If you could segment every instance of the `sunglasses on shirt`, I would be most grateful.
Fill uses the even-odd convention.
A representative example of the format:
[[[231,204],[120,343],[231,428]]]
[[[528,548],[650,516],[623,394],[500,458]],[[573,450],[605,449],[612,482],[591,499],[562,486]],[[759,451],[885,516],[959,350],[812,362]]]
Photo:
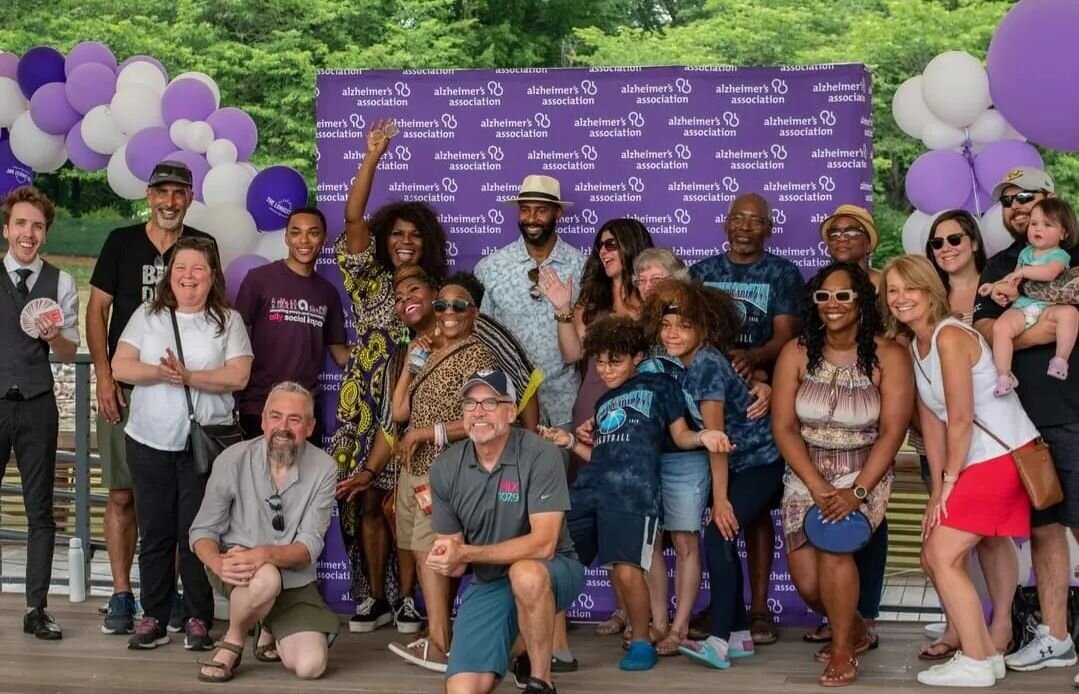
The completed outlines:
[[[929,242],[932,249],[937,250],[941,250],[944,246],[946,240],[948,245],[953,247],[957,247],[961,244],[965,234],[961,233],[955,233],[942,237],[933,237]]]
[[[1038,193],[1031,191],[1021,191],[1017,193],[1004,195],[1000,196],[999,201],[1003,208],[1010,208],[1014,202],[1024,205],[1033,201]]]
[[[273,514],[272,521],[272,527],[275,532],[284,532],[285,526],[283,512],[283,502],[279,494],[275,493],[266,500]]]
[[[858,296],[854,290],[848,289],[843,289],[832,291],[820,289],[813,292],[812,297],[814,304],[821,305],[827,304],[833,298],[838,304],[848,304],[853,302]]]
[[[456,313],[463,313],[474,305],[472,302],[458,299],[448,301],[439,299],[434,301],[432,305],[435,312],[440,313],[450,310]]]
[[[531,268],[527,273],[528,279],[532,284],[529,290],[530,297],[537,302],[542,299],[543,295],[539,287],[539,267]]]

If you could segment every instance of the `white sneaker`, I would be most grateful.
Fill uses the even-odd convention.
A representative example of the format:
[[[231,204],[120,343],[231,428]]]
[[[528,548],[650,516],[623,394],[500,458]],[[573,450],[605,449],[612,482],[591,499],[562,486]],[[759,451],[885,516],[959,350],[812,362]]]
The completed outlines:
[[[1000,654],[995,654],[989,658],[992,665],[994,677],[998,680],[1004,679],[1006,676],[1006,666],[1004,656]]]
[[[963,687],[993,687],[997,680],[991,659],[981,660],[975,660],[964,655],[958,650],[948,662],[931,667],[918,673],[917,682],[930,686]]]
[[[1024,672],[1040,670],[1049,667],[1068,667],[1076,664],[1077,660],[1075,647],[1070,635],[1062,639],[1055,638],[1049,632],[1049,628],[1045,625],[1039,625],[1034,632],[1035,638],[1018,651],[1004,658],[1008,669]]]

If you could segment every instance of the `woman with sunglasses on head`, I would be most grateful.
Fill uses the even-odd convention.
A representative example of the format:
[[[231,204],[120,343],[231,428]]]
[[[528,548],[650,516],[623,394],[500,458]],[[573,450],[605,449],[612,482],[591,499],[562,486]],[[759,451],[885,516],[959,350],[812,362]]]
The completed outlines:
[[[914,390],[909,357],[901,346],[880,336],[882,329],[874,288],[865,270],[853,263],[834,263],[821,270],[808,284],[800,336],[785,345],[776,364],[772,402],[773,433],[779,449],[790,470],[785,474],[782,514],[791,577],[809,607],[828,616],[833,636],[831,644],[818,651],[818,659],[828,664],[818,682],[826,687],[848,686],[858,677],[858,655],[873,646],[869,631],[858,613],[859,575],[852,551],[837,553],[819,550],[808,542],[805,524],[815,505],[826,522],[836,522],[858,511],[868,520],[864,540],[882,523],[890,493],[893,463],[910,421]]]
[[[479,305],[483,297],[483,287],[471,273],[456,273],[445,281],[432,305],[438,334],[437,343],[432,335],[419,335],[408,347],[410,367],[402,372],[394,389],[392,413],[393,422],[407,426],[396,447],[401,465],[397,496],[396,537],[398,550],[412,552],[428,617],[428,636],[407,644],[392,643],[389,649],[410,663],[439,672],[445,671],[450,644],[450,608],[453,596],[450,579],[435,572],[425,564],[435,539],[430,517],[432,509],[428,475],[437,455],[450,443],[465,438],[459,394],[460,387],[469,375],[481,370],[496,368],[496,361],[474,334]]]
[[[204,568],[188,544],[188,531],[202,501],[207,478],[196,473],[188,439],[190,427],[185,389],[189,391],[196,418],[201,425],[227,424],[233,421],[233,393],[246,387],[254,354],[241,315],[228,307],[216,243],[212,239],[180,237],[156,291],[156,298],[136,311],[122,332],[112,363],[114,377],[133,386],[130,417],[125,429],[126,450],[133,480],[140,539],[139,566],[144,617],[129,640],[129,649],[151,649],[169,642],[167,627],[176,584],[177,553],[186,616],[185,649],[206,651],[214,646],[209,635],[214,609],[212,592]]]

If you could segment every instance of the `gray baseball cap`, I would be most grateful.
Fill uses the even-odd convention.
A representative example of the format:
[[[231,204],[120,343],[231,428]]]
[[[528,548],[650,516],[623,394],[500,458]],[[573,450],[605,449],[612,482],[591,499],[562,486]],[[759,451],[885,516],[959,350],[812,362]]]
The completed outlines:
[[[1055,193],[1055,185],[1050,175],[1045,171],[1032,167],[1016,167],[1008,172],[1002,181],[995,186],[991,195],[992,201],[997,201],[1005,189],[1010,186],[1015,186],[1024,190],[1037,192],[1041,191]]]

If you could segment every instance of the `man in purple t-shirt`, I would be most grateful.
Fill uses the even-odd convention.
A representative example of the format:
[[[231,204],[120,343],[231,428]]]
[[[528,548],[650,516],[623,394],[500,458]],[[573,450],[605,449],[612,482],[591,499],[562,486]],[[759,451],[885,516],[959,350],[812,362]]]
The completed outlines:
[[[287,221],[285,235],[288,258],[251,270],[242,282],[234,307],[242,316],[248,329],[254,354],[251,376],[247,388],[236,397],[241,426],[249,439],[262,436],[261,417],[266,398],[274,385],[283,381],[296,381],[315,394],[318,390],[318,379],[327,347],[338,366],[343,368],[348,358],[347,339],[340,296],[333,285],[315,272],[315,264],[326,239],[326,221],[318,208],[306,207],[292,211]],[[321,447],[322,423],[316,415],[316,427],[309,441]]]

